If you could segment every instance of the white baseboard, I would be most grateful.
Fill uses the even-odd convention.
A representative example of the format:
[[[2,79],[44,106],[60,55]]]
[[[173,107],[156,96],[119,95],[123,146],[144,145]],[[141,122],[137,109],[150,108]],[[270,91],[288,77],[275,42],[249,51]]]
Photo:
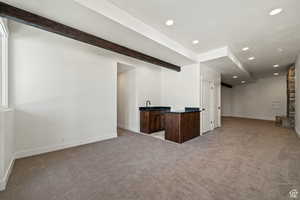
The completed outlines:
[[[11,173],[13,168],[15,159],[12,159],[8,168],[6,172],[5,173],[4,177],[1,179],[0,180],[0,191],[2,191],[6,189],[6,186]]]
[[[133,132],[135,132],[139,133],[138,128],[128,128],[128,126],[124,126],[120,124],[118,124],[118,128],[119,128]]]
[[[18,159],[32,156],[46,153],[60,150],[64,149],[78,146],[88,144],[102,141],[115,138],[117,137],[117,133],[110,133],[112,134],[108,134],[93,138],[89,138],[84,140],[76,141],[65,143],[53,145],[47,147],[43,147],[34,149],[26,150],[17,152],[15,157]]]
[[[125,128],[127,127],[122,124],[118,124],[117,127],[123,129],[127,129]]]
[[[270,121],[275,121],[275,118],[273,119],[274,118],[270,119],[272,118],[257,117],[253,117],[243,116],[237,115],[233,115],[231,116],[223,116],[226,117],[240,118],[249,119],[257,120]]]
[[[300,138],[300,132],[298,128],[297,127],[296,125],[295,130],[295,131],[299,138]]]
[[[232,115],[223,114],[223,115],[220,116],[222,117],[232,117]]]

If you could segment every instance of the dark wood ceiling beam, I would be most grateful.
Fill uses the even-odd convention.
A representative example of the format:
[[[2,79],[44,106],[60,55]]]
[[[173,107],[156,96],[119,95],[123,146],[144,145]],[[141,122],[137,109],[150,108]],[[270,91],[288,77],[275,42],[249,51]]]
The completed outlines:
[[[65,25],[49,19],[18,8],[12,6],[4,3],[0,1],[0,16],[19,22],[25,24],[32,26],[73,39],[82,42],[98,47],[114,52],[137,59],[146,62],[163,67],[174,70],[179,72],[181,70],[180,66],[175,65],[167,62],[145,54],[118,44],[114,43],[93,35]]]
[[[225,87],[232,88],[233,88],[233,86],[225,83],[221,82],[221,85]]]

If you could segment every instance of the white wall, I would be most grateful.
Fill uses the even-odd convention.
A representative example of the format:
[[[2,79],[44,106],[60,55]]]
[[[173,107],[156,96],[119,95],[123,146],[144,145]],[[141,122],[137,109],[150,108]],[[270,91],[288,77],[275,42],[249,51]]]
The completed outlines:
[[[2,51],[3,51],[2,47],[2,43],[1,32],[0,34],[0,46],[1,50],[0,55],[0,107],[2,104],[2,64],[3,66],[2,61]]]
[[[152,106],[161,106],[161,69],[157,67],[151,67],[144,65],[140,64],[132,67],[132,69],[118,74],[118,127],[122,128],[136,132],[140,132],[140,124],[139,107],[145,106],[145,101],[150,100]]]
[[[136,67],[136,71],[137,83],[136,81],[137,87],[137,99],[138,107],[145,106],[145,102],[150,99],[152,106],[160,106],[161,104],[161,87],[162,83],[161,74],[161,67],[152,67],[140,65]]]
[[[299,79],[300,75],[300,55],[299,53],[296,63],[296,67],[295,65],[296,69],[296,108],[295,112],[296,110],[295,123],[295,127],[296,131],[300,138],[300,83]]]
[[[17,156],[21,157],[49,151],[79,144],[93,142],[118,136],[116,130],[116,106],[117,62],[112,59],[101,56],[97,48],[47,32],[13,22],[10,22],[10,28],[9,60],[10,66],[9,82],[10,100],[11,106],[15,108],[16,138],[16,144]]]
[[[124,57],[117,58],[108,56],[97,48],[47,32],[14,22],[9,23],[11,34],[9,48],[10,73],[9,77],[10,105],[15,108],[16,153],[17,157],[23,157],[105,139],[116,137],[117,117],[117,63],[124,62]],[[146,100],[150,100],[153,106],[158,105],[169,105],[175,108],[182,108],[186,106],[199,106],[200,99],[199,70],[199,65],[185,66],[180,73],[169,70],[162,72],[162,68],[129,59],[129,64],[135,68],[131,78],[135,81],[122,79],[125,85],[134,85],[135,95],[135,102],[130,100],[130,114],[133,120],[122,122],[119,117],[119,125],[133,131],[139,132],[139,107],[145,105]],[[131,89],[126,88],[125,93],[132,93]],[[123,105],[119,100],[118,105]]]
[[[255,83],[251,83],[233,87],[233,100],[232,104],[233,108],[233,116],[237,117],[250,118],[265,120],[275,120],[275,116],[280,115],[286,115],[287,99],[286,93],[287,91],[286,76],[285,75],[281,76],[276,76],[262,79],[258,79]]]
[[[108,56],[97,48],[47,32],[14,22],[10,22],[10,28],[11,34],[9,48],[10,73],[9,78],[10,103],[15,109],[15,117],[16,145],[17,157],[28,156],[85,143],[93,142],[109,138],[116,137],[117,117],[117,64],[120,60]],[[134,62],[135,74],[136,105],[131,107],[134,118],[134,122],[126,122],[124,126],[129,126],[129,130],[139,131],[139,114],[138,107],[144,106],[147,99],[154,105],[172,106],[173,109],[181,109],[187,106],[200,107],[201,103],[201,97],[200,68],[199,64],[184,66],[181,73],[150,66],[141,62]],[[125,84],[133,84],[128,82]]]
[[[224,116],[232,116],[233,114],[233,104],[232,106],[233,100],[233,88],[229,88],[222,86],[221,89],[221,115]]]
[[[14,113],[12,109],[1,109],[0,107],[0,191],[5,189],[6,184],[13,165],[15,148],[14,126]]]
[[[162,69],[162,104],[165,106],[170,106],[174,109],[182,109],[186,107],[200,107],[200,69],[199,64],[192,64],[194,65],[183,66],[180,73],[174,71],[166,70]]]

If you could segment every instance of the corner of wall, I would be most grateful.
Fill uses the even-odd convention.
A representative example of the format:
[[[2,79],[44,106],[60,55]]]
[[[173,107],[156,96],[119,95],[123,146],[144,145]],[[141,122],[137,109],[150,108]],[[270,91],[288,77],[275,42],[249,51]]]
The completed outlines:
[[[6,186],[14,165],[15,157],[14,153],[15,149],[14,142],[15,144],[14,123],[14,109],[10,108],[2,108],[0,107],[0,139],[0,147],[1,145],[0,152],[0,158],[1,171],[0,176],[0,191],[6,190]]]
[[[8,182],[8,180],[12,171],[14,165],[15,159],[16,158],[12,158],[12,159],[8,168],[5,173],[3,178],[1,179],[0,180],[0,191],[4,191],[6,188],[6,186]]]

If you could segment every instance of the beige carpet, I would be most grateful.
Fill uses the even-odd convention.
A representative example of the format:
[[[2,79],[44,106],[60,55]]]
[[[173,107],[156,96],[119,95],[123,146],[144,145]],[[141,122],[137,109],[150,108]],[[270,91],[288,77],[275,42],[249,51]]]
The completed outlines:
[[[300,141],[292,130],[275,127],[271,122],[225,118],[223,122],[223,127],[212,132],[181,145],[175,144],[151,137],[120,131],[120,137],[116,139],[24,159],[17,160],[6,191],[0,193],[0,200],[138,200],[256,200],[280,200],[289,199],[288,192],[293,189],[300,191]]]

